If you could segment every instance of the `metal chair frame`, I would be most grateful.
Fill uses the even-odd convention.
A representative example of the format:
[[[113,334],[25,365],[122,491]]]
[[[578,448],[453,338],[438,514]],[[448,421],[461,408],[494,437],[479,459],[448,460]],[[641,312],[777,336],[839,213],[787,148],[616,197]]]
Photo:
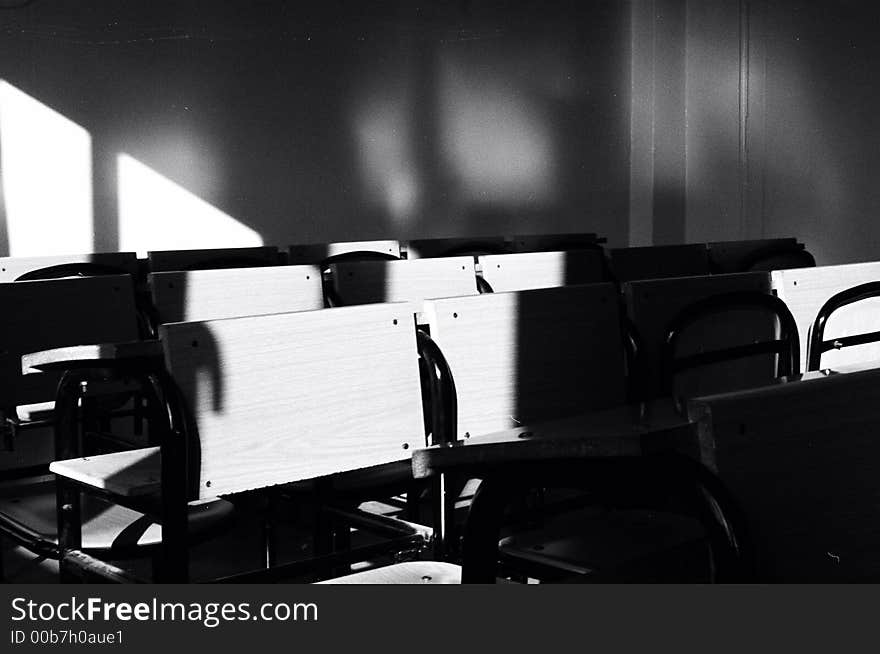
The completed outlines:
[[[843,307],[876,297],[880,297],[880,281],[861,284],[836,294],[826,301],[820,309],[810,330],[807,348],[807,370],[813,371],[820,370],[822,354],[831,350],[837,350],[847,347],[880,341],[880,331],[870,332],[828,340],[824,340],[824,333],[829,319],[832,314]]]

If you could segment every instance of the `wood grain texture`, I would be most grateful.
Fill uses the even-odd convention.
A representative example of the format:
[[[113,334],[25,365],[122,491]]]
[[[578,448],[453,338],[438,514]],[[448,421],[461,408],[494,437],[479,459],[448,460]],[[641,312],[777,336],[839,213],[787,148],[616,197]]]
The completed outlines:
[[[450,365],[458,394],[458,436],[479,435],[514,427],[522,423],[581,413],[622,403],[624,394],[623,360],[616,292],[610,283],[508,293],[498,293],[426,302],[423,318]]]
[[[208,320],[232,317],[319,309],[323,307],[323,295],[320,269],[316,266],[303,265],[299,266],[275,266],[179,272],[153,273],[147,278],[160,323]]]
[[[362,584],[373,585],[429,584],[428,585],[461,584],[461,567],[452,563],[425,561],[409,561],[355,573],[317,583],[321,584],[356,585]]]
[[[257,247],[152,251],[148,252],[148,264],[150,272],[159,272],[189,270],[200,268],[212,262],[229,262],[239,259],[261,265],[271,266],[279,264],[279,252],[275,246],[261,246]]]
[[[319,264],[329,257],[355,252],[372,252],[389,255],[400,258],[400,243],[395,240],[377,240],[375,241],[359,241],[298,245],[291,245],[288,249],[288,263],[293,264]]]
[[[756,548],[761,581],[814,582],[877,581],[880,577],[880,526],[877,509],[880,504],[880,440],[876,437],[880,420],[880,369],[818,378],[698,399],[689,405],[689,416],[698,424],[702,461],[719,475],[744,510]]]
[[[50,464],[50,471],[60,476],[125,497],[141,497],[159,493],[161,489],[161,461],[159,447],[149,447],[80,458],[55,461]]]
[[[625,405],[566,418],[536,422],[514,428],[468,438],[452,446],[433,446],[413,452],[413,475],[417,478],[425,478],[460,468],[492,467],[515,462],[572,458],[633,456],[674,450],[694,453],[698,452],[696,435],[689,420],[675,412],[672,401],[659,401],[643,405]]]
[[[779,297],[787,304],[797,323],[801,342],[801,371],[806,369],[806,351],[810,330],[818,312],[826,301],[839,292],[866,282],[880,281],[880,262],[863,263],[773,271],[772,276],[773,287]],[[880,330],[880,300],[868,300],[841,309],[827,322],[824,339]],[[825,353],[822,358],[822,367],[826,368],[855,363],[865,360],[880,359],[880,344],[868,344]]]
[[[138,338],[132,278],[127,275],[0,283],[0,305],[8,308],[0,325],[0,404],[10,406],[53,400],[59,375],[49,374],[22,376],[22,355],[30,353],[60,347],[86,344],[128,342]]]
[[[0,282],[10,282],[25,274],[46,268],[68,264],[89,263],[119,269],[120,273],[135,275],[137,271],[137,261],[136,254],[132,252],[122,252],[118,253],[104,253],[60,255],[29,257],[0,257]]]
[[[453,257],[415,260],[350,262],[332,264],[331,271],[334,288],[341,301],[346,305],[385,302],[413,302],[417,309],[425,299],[451,297],[478,294],[473,257]]]
[[[652,397],[660,391],[662,350],[669,324],[685,307],[710,296],[735,291],[752,291],[770,293],[771,286],[769,273],[756,272],[736,274],[635,281],[622,285],[628,314],[639,335],[646,368],[647,387]],[[749,311],[726,312],[711,320],[706,320],[680,340],[680,354],[689,354],[701,349],[708,351],[722,347],[747,343],[757,339],[766,339],[774,334],[773,322],[768,320],[765,314]],[[770,356],[763,356],[740,361],[709,366],[680,376],[677,389],[680,393],[711,392],[747,386],[771,380],[774,372]]]
[[[490,285],[495,292],[515,291],[602,282],[603,278],[603,253],[599,250],[572,250],[568,251],[536,252],[500,255],[486,255],[478,258],[483,277]]]
[[[709,275],[708,249],[704,243],[683,245],[619,248],[610,250],[610,265],[618,280],[626,281],[686,276]]]
[[[155,359],[161,362],[163,353],[161,345],[158,341],[135,341],[126,343],[108,343],[73,346],[40,351],[24,355],[21,359],[22,375],[37,374],[52,369],[64,370],[81,366],[93,366],[102,362],[137,359]]]
[[[425,443],[412,306],[405,304],[381,304],[215,321],[163,325],[159,335],[166,349],[166,365],[176,381],[198,429],[198,452],[193,452],[199,467],[198,491],[203,495],[223,494],[289,482],[408,459],[414,446]]]

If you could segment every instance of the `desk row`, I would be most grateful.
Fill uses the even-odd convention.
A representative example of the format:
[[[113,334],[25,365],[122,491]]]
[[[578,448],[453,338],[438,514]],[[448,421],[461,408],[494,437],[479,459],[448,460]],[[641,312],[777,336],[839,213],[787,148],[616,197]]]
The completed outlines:
[[[803,245],[793,238],[785,238],[662,246],[603,249],[603,240],[592,234],[551,234],[530,236],[427,239],[406,242],[392,240],[344,242],[289,246],[285,251],[272,246],[241,248],[150,251],[141,260],[135,252],[79,254],[0,258],[0,281],[44,279],[66,275],[132,274],[140,285],[149,273],[285,265],[320,265],[323,269],[333,263],[357,261],[385,261],[466,256],[474,257],[508,254],[591,250],[599,255],[599,277],[588,281],[630,280],[676,276],[687,276],[813,266],[815,261]]]

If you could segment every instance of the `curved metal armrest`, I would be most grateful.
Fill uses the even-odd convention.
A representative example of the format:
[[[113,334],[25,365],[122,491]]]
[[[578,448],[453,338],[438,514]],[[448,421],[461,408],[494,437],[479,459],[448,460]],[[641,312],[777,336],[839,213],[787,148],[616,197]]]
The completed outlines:
[[[417,344],[419,353],[426,366],[428,391],[430,399],[431,418],[430,423],[433,444],[451,444],[457,440],[457,399],[456,390],[450,367],[439,347],[422,328],[418,328],[417,333]]]
[[[774,353],[779,354],[776,376],[788,376],[799,371],[800,347],[796,322],[784,302],[776,296],[760,292],[742,291],[714,295],[689,305],[672,320],[667,329],[662,366],[662,378],[665,389],[671,393],[674,375],[683,370],[728,360],[743,358],[764,353]],[[780,325],[778,338],[761,342],[738,345],[679,358],[674,355],[682,334],[696,322],[709,316],[739,309],[763,310],[776,318]]]
[[[79,345],[40,351],[22,356],[22,374],[26,375],[53,370],[68,370],[78,368],[136,368],[140,370],[161,368],[163,364],[163,352],[161,342],[156,341],[138,341],[123,343]]]
[[[845,290],[833,296],[821,307],[811,328],[807,350],[807,370],[819,370],[821,366],[821,357],[824,352],[834,349],[880,341],[880,331],[871,332],[828,340],[824,340],[824,331],[827,325],[827,321],[834,312],[846,306],[875,297],[880,297],[880,282],[869,282]]]

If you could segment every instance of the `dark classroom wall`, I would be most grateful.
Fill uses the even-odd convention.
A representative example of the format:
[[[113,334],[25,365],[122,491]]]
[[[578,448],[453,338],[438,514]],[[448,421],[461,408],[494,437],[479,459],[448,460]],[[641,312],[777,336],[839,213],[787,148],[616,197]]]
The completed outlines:
[[[834,3],[785,2],[768,4],[766,88],[766,153],[764,163],[767,184],[764,203],[765,228],[776,233],[796,231],[810,245],[819,262],[838,263],[880,259],[880,107],[880,39],[880,4],[846,0]]]
[[[687,134],[679,156],[684,158],[686,219],[675,237],[689,241],[786,236],[797,236],[808,245],[820,265],[880,259],[880,124],[876,118],[880,113],[880,42],[876,37],[880,23],[880,4],[854,1],[826,2],[743,0],[736,2],[686,2],[683,112],[678,113]],[[675,70],[677,65],[658,60],[661,71]]]
[[[526,232],[596,231],[623,245],[628,237],[630,106],[630,6],[613,0],[586,2],[340,2],[109,0],[33,0],[22,7],[0,9],[0,78],[14,94],[23,94],[86,130],[91,146],[89,207],[94,223],[94,249],[112,250],[120,247],[120,155],[124,155],[259,234],[266,244],[333,240]],[[0,201],[0,254],[8,252],[13,212]],[[48,167],[40,186],[50,193],[63,186],[64,166]],[[185,231],[188,218],[185,210],[172,224]],[[0,171],[7,184],[15,171]]]
[[[744,0],[666,0],[373,2],[202,1],[32,0],[22,7],[0,10],[0,83],[80,126],[90,139],[87,206],[77,206],[93,220],[95,249],[116,249],[120,244],[120,219],[150,224],[150,206],[129,212],[154,192],[149,186],[132,200],[120,177],[120,154],[250,229],[268,244],[330,240],[523,232],[599,231],[615,246],[797,235],[824,264],[880,257],[879,113],[880,9],[875,3]],[[8,251],[22,197],[10,197],[21,139],[2,131],[14,124],[0,88],[0,191],[1,254]],[[66,158],[52,166],[31,165],[26,174],[46,177],[29,192],[63,202],[73,183]],[[195,248],[200,234],[186,203],[177,214],[166,202],[156,231],[192,227]],[[21,247],[38,249],[61,237],[48,227]],[[38,160],[57,160],[49,142],[32,148]]]

